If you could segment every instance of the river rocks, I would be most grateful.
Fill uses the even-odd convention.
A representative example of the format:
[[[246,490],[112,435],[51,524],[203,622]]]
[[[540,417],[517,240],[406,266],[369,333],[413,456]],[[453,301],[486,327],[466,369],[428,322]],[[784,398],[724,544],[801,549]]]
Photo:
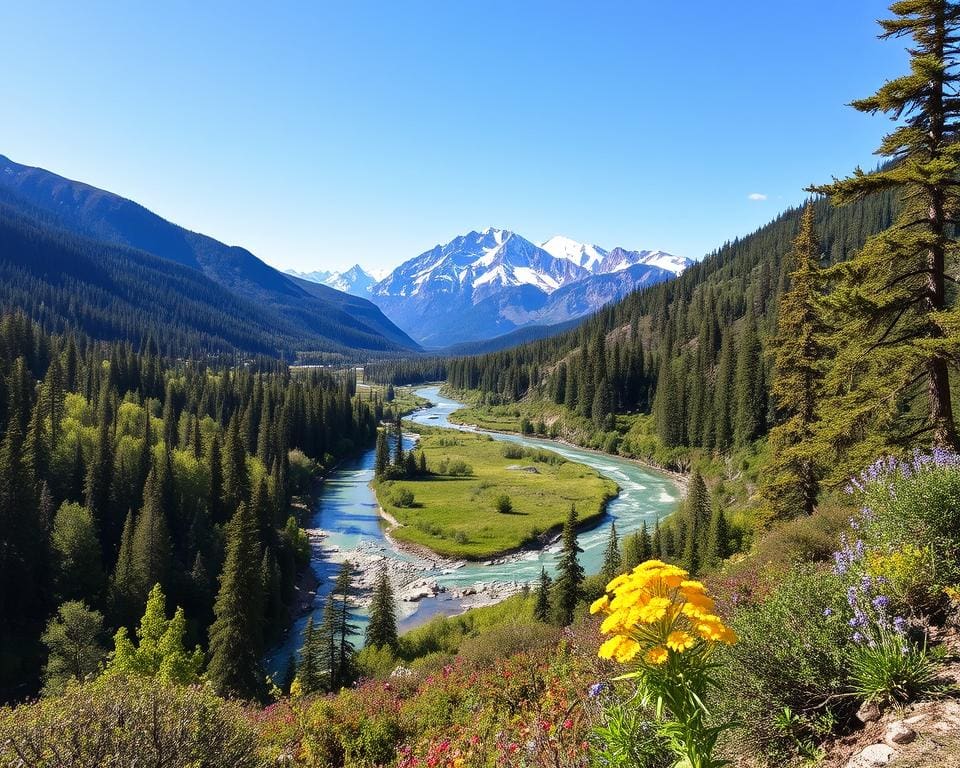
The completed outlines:
[[[914,740],[917,736],[916,732],[903,721],[894,721],[888,725],[884,735],[884,741],[890,746],[907,744]]]
[[[864,702],[856,712],[856,718],[865,724],[879,720],[881,715],[878,705],[874,702]]]
[[[528,473],[533,474],[539,474],[539,469],[533,466],[526,465],[508,465],[505,469],[509,471],[516,471]]]
[[[886,765],[895,756],[895,750],[887,744],[872,744],[863,749],[860,753],[856,755],[847,763],[846,768],[875,768]]]

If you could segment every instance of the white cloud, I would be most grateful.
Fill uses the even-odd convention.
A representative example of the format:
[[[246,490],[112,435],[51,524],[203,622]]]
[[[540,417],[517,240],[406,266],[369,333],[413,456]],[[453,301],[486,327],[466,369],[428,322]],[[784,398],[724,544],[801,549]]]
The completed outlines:
[[[748,195],[748,199],[752,201],[763,201],[767,200],[767,195],[762,193],[755,192]]]

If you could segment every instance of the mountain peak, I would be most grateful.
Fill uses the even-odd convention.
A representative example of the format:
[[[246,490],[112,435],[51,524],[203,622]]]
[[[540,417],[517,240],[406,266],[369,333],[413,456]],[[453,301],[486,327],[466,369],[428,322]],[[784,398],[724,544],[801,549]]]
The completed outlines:
[[[539,246],[556,258],[566,259],[587,270],[594,273],[599,271],[600,266],[607,254],[606,250],[596,245],[582,243],[562,235],[555,235]]]

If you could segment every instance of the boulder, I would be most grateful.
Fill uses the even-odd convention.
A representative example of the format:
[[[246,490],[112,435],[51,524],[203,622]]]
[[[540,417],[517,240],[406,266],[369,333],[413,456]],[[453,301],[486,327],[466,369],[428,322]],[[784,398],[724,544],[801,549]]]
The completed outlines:
[[[884,737],[884,741],[889,745],[900,745],[909,743],[915,739],[917,735],[916,732],[903,721],[894,721],[887,726]]]
[[[847,764],[846,768],[877,768],[881,766],[887,765],[896,753],[894,749],[888,745],[883,743],[869,745],[851,759]]]
[[[856,712],[856,716],[858,720],[863,723],[867,723],[876,721],[880,719],[881,715],[878,705],[874,702],[864,702]]]

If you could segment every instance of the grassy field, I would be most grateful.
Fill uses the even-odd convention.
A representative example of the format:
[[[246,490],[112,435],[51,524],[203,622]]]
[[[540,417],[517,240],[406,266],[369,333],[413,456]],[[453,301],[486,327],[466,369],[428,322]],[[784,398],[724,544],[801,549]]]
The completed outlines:
[[[418,426],[421,436],[419,448],[426,456],[429,474],[424,477],[373,483],[377,497],[384,509],[402,524],[392,532],[397,539],[424,546],[444,556],[473,559],[483,559],[526,545],[546,532],[560,529],[572,503],[576,504],[580,519],[585,522],[603,514],[606,502],[617,493],[616,483],[601,477],[595,470],[546,451],[526,452],[521,456],[505,456],[509,445],[486,436]],[[497,510],[497,501],[504,495],[509,496],[511,511],[506,513]],[[404,506],[403,491],[413,492],[413,506]]]

